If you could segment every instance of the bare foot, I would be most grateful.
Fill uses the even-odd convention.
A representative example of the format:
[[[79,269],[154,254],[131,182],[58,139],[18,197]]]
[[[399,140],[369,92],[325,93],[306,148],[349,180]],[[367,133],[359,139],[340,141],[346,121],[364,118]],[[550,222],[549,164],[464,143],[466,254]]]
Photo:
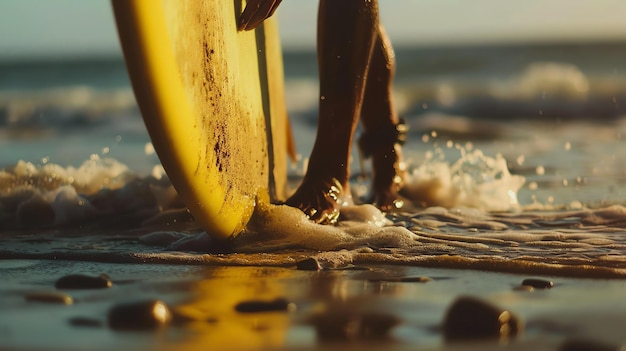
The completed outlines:
[[[373,178],[371,202],[385,212],[401,207],[398,192],[403,185],[406,171],[402,160],[401,145],[406,139],[407,128],[403,121],[389,128],[385,128],[363,134],[359,140],[359,146],[362,152],[365,157],[372,157],[374,174]]]
[[[403,203],[399,200],[400,196],[398,194],[404,183],[405,175],[406,170],[402,162],[401,150],[399,145],[395,144],[393,150],[388,152],[380,151],[374,153],[373,158],[374,179],[373,180],[371,202],[384,212],[388,212],[402,207]]]
[[[286,202],[287,205],[301,209],[309,219],[321,224],[332,224],[336,223],[339,216],[339,209],[343,203],[342,197],[344,188],[338,180],[334,179],[327,181],[316,180],[312,181],[305,177],[302,183],[297,190]]]

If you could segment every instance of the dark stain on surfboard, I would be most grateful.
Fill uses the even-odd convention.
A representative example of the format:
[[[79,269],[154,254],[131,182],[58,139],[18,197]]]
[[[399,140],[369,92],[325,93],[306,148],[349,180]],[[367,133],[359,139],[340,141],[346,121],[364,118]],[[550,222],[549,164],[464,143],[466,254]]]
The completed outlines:
[[[215,50],[214,45],[218,45],[221,43],[209,43],[208,37],[203,37],[202,44],[203,56],[201,73],[203,74],[201,81],[204,96],[208,99],[209,104],[214,110],[214,114],[218,115],[224,113],[219,102],[222,94],[218,87],[218,83],[214,73],[215,66],[214,59]],[[213,146],[213,152],[215,156],[215,164],[221,174],[228,168],[227,165],[228,159],[231,157],[229,148],[225,139],[227,132],[227,127],[223,124],[215,126],[212,128],[208,126],[212,124],[210,116],[205,115],[203,118],[203,124],[208,130],[212,130],[213,135],[212,139],[216,140]],[[204,163],[207,168],[212,166],[208,163]],[[206,155],[211,152],[207,147]],[[215,123],[217,120],[213,120]]]
[[[217,160],[217,164],[219,172],[223,172],[225,169],[225,164],[228,159],[230,155],[229,151],[221,147],[219,141],[215,143],[214,147],[214,151],[216,155]]]
[[[230,150],[226,144],[225,136],[227,135],[227,128],[224,124],[220,124],[217,129],[215,136],[217,140],[214,146],[213,150],[215,154],[216,160],[216,164],[220,173],[227,169],[227,165],[231,157]]]
[[[214,146],[214,151],[217,157],[219,158],[220,150],[219,142],[216,142]],[[218,168],[219,172],[221,172],[223,171],[223,167],[221,163],[218,160]]]
[[[202,70],[205,74],[204,79],[202,79],[202,84],[204,91],[205,95],[212,99],[212,96],[208,93],[212,91],[212,87],[215,86],[215,79],[210,68],[211,54],[214,54],[214,49],[210,49],[209,45],[205,39],[202,44],[204,52],[203,68]]]
[[[189,23],[183,28],[174,28],[180,39],[177,43],[177,54],[183,79],[188,87],[189,97],[199,117],[194,137],[204,138],[199,143],[204,147],[196,153],[195,175],[218,173],[217,178],[206,181],[217,181],[224,192],[223,204],[237,203],[256,197],[260,187],[267,187],[269,166],[266,123],[262,115],[269,112],[266,105],[260,109],[256,84],[264,91],[267,86],[267,62],[264,45],[264,33],[257,33],[255,40],[250,40],[249,34],[242,35],[242,43],[238,44],[239,38],[230,35],[237,32],[235,20],[219,30],[215,30],[216,23],[221,23],[224,17],[231,14],[221,12],[226,9],[221,1],[202,4],[195,2],[184,2],[179,11],[180,23]],[[233,18],[238,18],[243,3],[234,0],[234,9]],[[261,77],[255,77],[257,69],[263,70]],[[267,104],[268,97],[266,91],[261,98]]]

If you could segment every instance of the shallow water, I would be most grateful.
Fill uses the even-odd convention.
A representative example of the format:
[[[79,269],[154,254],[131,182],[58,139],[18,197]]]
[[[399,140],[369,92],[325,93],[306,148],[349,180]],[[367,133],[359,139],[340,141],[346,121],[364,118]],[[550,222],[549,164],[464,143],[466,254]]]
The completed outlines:
[[[514,290],[526,276],[518,275],[416,267],[379,265],[355,266],[338,270],[306,271],[276,267],[244,267],[153,264],[122,264],[75,261],[30,259],[1,261],[0,277],[4,283],[0,289],[2,347],[10,349],[81,349],[108,350],[116,348],[140,350],[213,348],[228,349],[338,349],[353,348],[373,350],[382,349],[499,349],[506,344],[511,349],[553,350],[570,339],[617,346],[623,339],[622,329],[625,309],[623,301],[624,280],[615,281],[554,278],[554,286],[551,290],[523,291]],[[522,321],[524,332],[518,337],[459,344],[445,342],[442,325],[448,307],[460,294],[483,299],[516,315]],[[152,331],[116,331],[109,328],[108,312],[118,303],[158,299],[166,303],[177,317],[168,325]],[[113,284],[109,289],[87,290],[56,289],[74,298],[74,305],[26,301],[23,297],[36,292],[54,291],[54,282],[63,275],[73,273],[96,275],[104,272],[110,276]],[[244,313],[236,310],[238,303],[253,301],[272,301],[279,297],[291,303],[289,310]],[[342,321],[346,319],[367,327],[370,333],[352,335]],[[325,334],[325,326],[337,330],[337,336]],[[417,277],[430,277],[430,281],[420,282]],[[582,293],[586,302],[579,301]]]
[[[403,191],[405,207],[385,218],[373,209],[344,210],[344,222],[337,228],[314,226],[298,215],[280,207],[257,210],[257,222],[227,248],[246,255],[271,254],[262,264],[287,265],[298,250],[334,252],[348,249],[343,261],[432,265],[587,276],[602,275],[623,276],[625,263],[623,211],[626,148],[621,144],[626,131],[620,101],[626,94],[625,65],[618,59],[626,47],[618,44],[427,49],[398,49],[397,106],[411,128],[404,151],[409,177]],[[14,257],[35,252],[45,256],[80,254],[83,258],[138,254],[168,257],[173,241],[150,247],[137,239],[147,233],[173,231],[177,240],[189,241],[182,251],[215,252],[208,240],[192,238],[200,231],[184,211],[184,207],[160,166],[141,122],[121,60],[102,59],[93,61],[2,63],[1,70],[6,77],[0,87],[0,166],[0,222],[3,229],[1,255]],[[285,53],[287,101],[300,155],[308,155],[315,135],[316,93],[315,61],[312,52]],[[357,204],[368,195],[370,167],[354,151],[352,195]],[[290,168],[291,189],[296,187],[306,165],[305,156]],[[113,234],[129,239],[101,247],[99,237]],[[195,261],[194,254],[180,254],[177,259]],[[365,224],[370,216],[378,216],[377,224]]]
[[[429,148],[418,164],[413,158],[418,148],[406,147],[410,175],[403,191],[405,207],[385,215],[369,205],[346,206],[338,226],[322,226],[311,223],[297,210],[283,206],[258,206],[253,220],[245,231],[225,245],[216,243],[197,227],[158,165],[150,176],[142,176],[114,159],[94,155],[77,168],[49,163],[38,166],[21,161],[0,173],[0,181],[5,187],[1,223],[6,227],[1,238],[0,258],[58,258],[117,262],[173,262],[195,264],[215,264],[288,266],[304,254],[317,256],[331,267],[355,263],[398,264],[586,277],[624,277],[626,270],[625,207],[619,202],[621,183],[617,176],[579,176],[591,171],[585,163],[568,167],[554,162],[547,171],[530,150],[537,144],[522,140],[512,149],[520,152],[513,165],[504,153],[488,157],[489,148],[474,144],[447,143],[441,148],[431,134],[426,142]],[[554,158],[590,159],[589,153],[553,146],[544,153],[555,153]],[[367,196],[367,181],[355,176],[352,188],[355,201]],[[608,146],[598,146],[604,139],[585,134],[585,141],[604,151]],[[215,256],[201,253],[221,252],[229,255]],[[579,145],[577,140],[569,137],[567,143]]]

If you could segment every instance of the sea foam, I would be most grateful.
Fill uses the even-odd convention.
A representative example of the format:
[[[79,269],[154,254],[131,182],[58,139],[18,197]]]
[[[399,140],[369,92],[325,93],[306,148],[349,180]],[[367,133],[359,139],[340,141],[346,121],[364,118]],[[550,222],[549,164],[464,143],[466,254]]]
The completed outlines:
[[[336,225],[320,225],[312,222],[298,209],[282,205],[259,204],[248,227],[228,244],[224,254],[204,254],[224,250],[209,235],[194,224],[166,178],[139,177],[115,160],[92,158],[78,168],[50,164],[34,165],[23,162],[0,172],[0,223],[3,229],[88,227],[95,230],[81,230],[81,235],[53,237],[49,235],[41,242],[24,241],[5,232],[0,257],[47,257],[115,262],[152,262],[198,264],[271,265],[288,266],[305,257],[315,257],[325,268],[339,268],[357,264],[397,264],[547,274],[604,277],[626,277],[626,243],[623,234],[625,208],[621,206],[571,211],[493,211],[469,206],[486,202],[461,202],[471,197],[496,197],[498,204],[514,205],[509,194],[517,189],[500,180],[514,176],[503,174],[504,162],[475,152],[467,152],[466,157],[447,166],[452,170],[457,162],[462,172],[432,173],[431,178],[452,187],[454,175],[465,175],[477,184],[466,188],[459,186],[454,197],[459,205],[447,207],[436,206],[384,214],[371,205],[353,205],[342,208],[340,220]],[[118,228],[110,233],[102,228]],[[494,183],[486,188],[479,185],[485,183]],[[519,186],[521,178],[512,183]],[[461,196],[468,189],[474,191]]]
[[[0,224],[6,228],[32,228],[79,224],[91,221],[97,221],[115,214],[127,216],[135,214],[147,218],[172,207],[178,200],[178,196],[167,179],[158,179],[152,176],[140,177],[131,171],[127,166],[112,158],[101,158],[95,154],[77,167],[60,165],[48,162],[38,165],[28,162],[20,161],[15,165],[0,170]]]
[[[520,211],[520,206],[517,195],[519,190],[525,183],[525,177],[510,174],[506,161],[502,155],[492,157],[485,155],[479,150],[468,151],[463,147],[457,145],[460,155],[459,159],[451,163],[446,160],[442,153],[428,152],[424,162],[410,171],[402,192],[404,196],[422,207],[436,206],[451,207],[468,207],[488,211]]]

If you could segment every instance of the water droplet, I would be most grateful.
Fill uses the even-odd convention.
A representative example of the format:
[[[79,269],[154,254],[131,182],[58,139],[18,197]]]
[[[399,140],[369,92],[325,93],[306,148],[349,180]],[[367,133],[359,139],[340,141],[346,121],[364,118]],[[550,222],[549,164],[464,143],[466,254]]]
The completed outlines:
[[[147,142],[144,147],[144,151],[146,155],[152,155],[156,152],[155,151],[153,144],[151,142]]]

